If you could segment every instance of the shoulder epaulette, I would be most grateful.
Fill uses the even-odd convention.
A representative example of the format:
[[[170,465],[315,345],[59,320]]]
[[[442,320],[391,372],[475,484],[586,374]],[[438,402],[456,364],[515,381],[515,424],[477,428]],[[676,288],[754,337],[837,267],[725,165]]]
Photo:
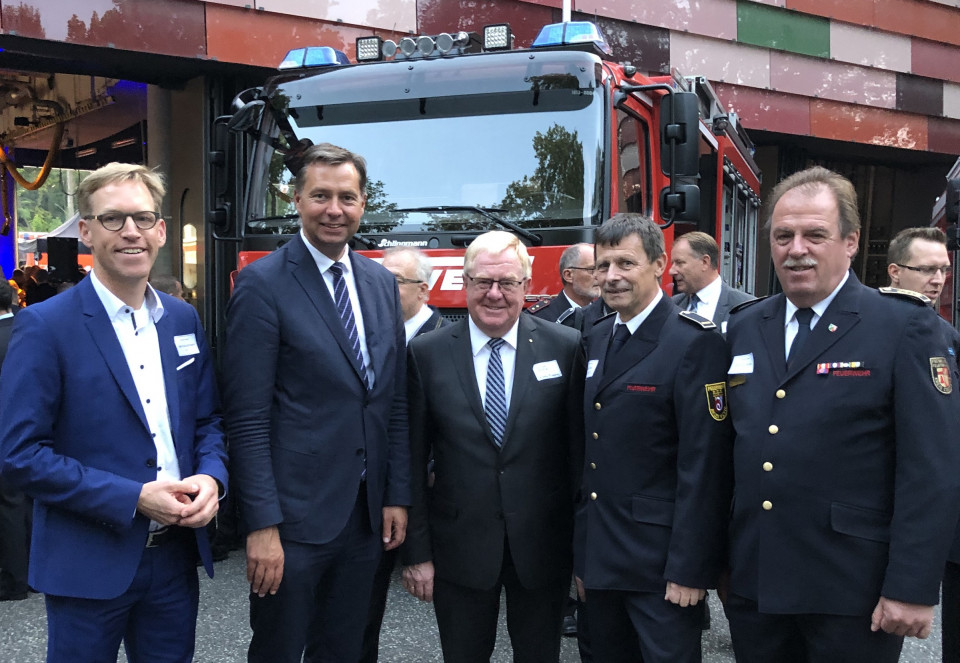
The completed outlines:
[[[755,304],[768,298],[768,296],[764,296],[746,301],[736,305],[730,309],[730,313],[732,314],[751,306]]]
[[[553,297],[548,297],[541,299],[536,303],[526,309],[527,312],[533,314],[541,310],[547,306],[553,301]]]
[[[923,294],[910,290],[891,287],[882,287],[878,289],[881,294],[893,296],[925,306],[929,306],[931,304],[931,300]]]
[[[690,311],[679,311],[679,316],[683,319],[706,330],[715,329],[716,325],[712,320]]]

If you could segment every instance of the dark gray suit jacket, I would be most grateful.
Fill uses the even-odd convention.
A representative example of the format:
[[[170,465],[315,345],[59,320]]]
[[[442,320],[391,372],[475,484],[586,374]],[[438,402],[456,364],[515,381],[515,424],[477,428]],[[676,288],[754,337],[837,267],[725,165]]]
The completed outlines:
[[[747,293],[732,288],[725,283],[721,281],[721,292],[715,312],[712,319],[719,329],[723,330],[722,322],[723,323],[728,321],[731,309],[741,303],[755,299],[755,297]],[[675,304],[682,310],[686,310],[689,304],[690,295],[686,293],[680,293],[672,296],[672,298]]]

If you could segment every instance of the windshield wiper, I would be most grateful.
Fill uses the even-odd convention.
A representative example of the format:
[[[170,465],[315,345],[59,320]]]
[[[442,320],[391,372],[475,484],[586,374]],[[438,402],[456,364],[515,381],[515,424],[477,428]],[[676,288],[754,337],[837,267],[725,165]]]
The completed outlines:
[[[289,220],[300,219],[299,214],[287,214],[285,215],[270,216],[264,217],[259,217],[249,220],[248,223],[257,222],[263,222]],[[352,239],[371,249],[377,248],[376,242],[365,237],[359,234],[355,234]]]
[[[398,212],[456,212],[469,211],[477,214],[513,231],[528,241],[535,246],[541,246],[543,241],[541,237],[522,227],[510,221],[505,220],[488,210],[477,206],[449,206],[440,205],[436,206],[431,206],[397,209],[391,211]]]

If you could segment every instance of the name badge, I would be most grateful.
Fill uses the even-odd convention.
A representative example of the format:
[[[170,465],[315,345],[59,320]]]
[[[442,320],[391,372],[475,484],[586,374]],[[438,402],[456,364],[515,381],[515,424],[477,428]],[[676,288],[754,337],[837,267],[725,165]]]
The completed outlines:
[[[179,335],[174,337],[174,341],[178,351],[179,356],[186,356],[198,354],[199,350],[196,339],[195,334],[191,333],[192,334]]]
[[[556,360],[550,360],[552,361],[541,362],[533,365],[533,371],[538,381],[548,379],[561,377],[562,373]]]
[[[733,356],[732,362],[728,370],[728,374],[749,374],[753,372],[754,368],[754,358],[752,353],[748,354]]]
[[[592,378],[599,363],[599,359],[593,359],[588,361],[586,374],[586,378]]]

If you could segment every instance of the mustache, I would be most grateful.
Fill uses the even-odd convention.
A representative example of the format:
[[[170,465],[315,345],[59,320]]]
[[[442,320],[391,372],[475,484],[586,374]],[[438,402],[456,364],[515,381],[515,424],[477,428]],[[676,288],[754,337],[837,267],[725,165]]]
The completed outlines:
[[[812,268],[817,266],[818,264],[817,260],[811,257],[806,257],[804,258],[788,258],[780,265],[784,268]]]

